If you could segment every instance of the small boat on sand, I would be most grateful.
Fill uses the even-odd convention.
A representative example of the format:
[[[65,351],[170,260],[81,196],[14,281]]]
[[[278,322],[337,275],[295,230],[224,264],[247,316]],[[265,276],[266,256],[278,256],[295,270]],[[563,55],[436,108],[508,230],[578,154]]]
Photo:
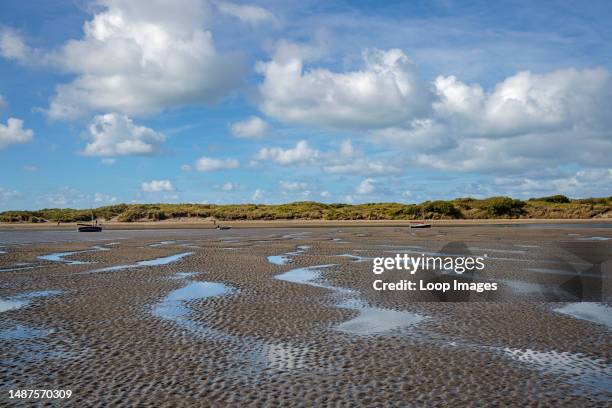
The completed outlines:
[[[410,223],[410,228],[431,228],[431,224],[430,224],[423,222],[413,222],[415,223]]]
[[[91,224],[83,224],[79,223],[78,225],[77,223],[78,231],[79,232],[101,232],[102,230],[102,226]]]
[[[94,215],[92,210],[91,219],[91,224],[81,223],[77,223],[77,228],[78,232],[101,232],[102,230],[102,226],[98,225],[98,221],[94,219]]]

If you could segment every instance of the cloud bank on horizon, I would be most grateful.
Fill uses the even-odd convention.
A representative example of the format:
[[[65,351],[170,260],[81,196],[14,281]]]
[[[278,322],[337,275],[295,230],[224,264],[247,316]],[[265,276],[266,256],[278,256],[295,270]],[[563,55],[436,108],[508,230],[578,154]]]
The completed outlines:
[[[526,197],[560,193],[572,196],[603,196],[612,195],[612,79],[612,32],[608,24],[612,6],[603,1],[584,6],[555,2],[525,3],[520,14],[512,4],[433,2],[424,7],[401,3],[370,6],[340,1],[324,8],[320,2],[268,2],[99,0],[81,9],[66,1],[33,10],[14,0],[0,4],[0,97],[0,153],[4,177],[0,182],[0,209],[63,206],[82,207],[120,202],[282,202],[305,199],[330,202],[415,201],[462,196],[508,195]]]

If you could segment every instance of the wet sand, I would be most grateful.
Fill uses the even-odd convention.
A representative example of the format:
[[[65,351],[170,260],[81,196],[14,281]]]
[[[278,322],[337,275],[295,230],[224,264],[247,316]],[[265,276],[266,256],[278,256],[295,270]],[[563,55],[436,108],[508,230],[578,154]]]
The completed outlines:
[[[609,315],[612,298],[612,229],[593,224],[537,226],[441,226],[420,230],[397,226],[250,228],[221,231],[203,229],[113,230],[89,234],[68,231],[0,230],[0,379],[1,405],[28,404],[8,399],[8,389],[72,389],[71,399],[49,403],[70,406],[460,406],[610,406],[612,402],[612,339]],[[372,258],[397,254],[487,255],[486,268],[478,279],[500,284],[498,292],[443,295],[435,292],[373,291]],[[385,272],[382,278],[390,282],[407,277],[404,272]],[[424,273],[423,277],[444,279],[449,273]],[[581,295],[590,296],[590,303],[577,303]]]

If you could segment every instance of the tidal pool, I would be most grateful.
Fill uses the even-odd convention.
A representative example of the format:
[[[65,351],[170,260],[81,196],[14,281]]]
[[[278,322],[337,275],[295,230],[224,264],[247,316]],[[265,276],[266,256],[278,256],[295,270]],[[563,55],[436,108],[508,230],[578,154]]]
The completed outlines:
[[[185,257],[193,254],[193,252],[184,252],[164,257],[156,258],[148,260],[139,261],[133,264],[127,264],[111,266],[111,267],[102,268],[87,272],[85,273],[112,272],[131,268],[135,268],[149,266],[155,266],[166,265],[179,260]]]
[[[306,284],[331,290],[337,296],[342,297],[335,307],[356,310],[360,313],[356,317],[335,326],[336,330],[356,335],[374,335],[383,334],[393,330],[403,328],[417,324],[427,317],[420,315],[414,313],[374,307],[368,305],[359,299],[357,291],[350,289],[339,287],[317,282],[321,278],[322,269],[330,267],[335,265],[320,265],[308,267],[297,268],[275,276],[276,279],[299,284]]]
[[[302,254],[311,247],[307,245],[296,246],[298,248],[294,251],[290,252],[280,255],[276,255],[268,256],[267,259],[270,263],[277,265],[284,265],[288,264],[290,260],[290,256],[298,255]]]
[[[5,311],[18,309],[24,306],[28,303],[26,300],[12,299],[0,299],[0,313]]]
[[[88,264],[92,262],[90,262],[71,260],[64,259],[65,257],[80,253],[99,251],[108,251],[111,249],[104,247],[96,245],[90,249],[77,251],[62,252],[58,252],[45,255],[41,255],[36,258],[43,260],[54,262],[61,262],[70,265],[75,265]]]
[[[593,236],[592,237],[588,237],[578,238],[578,240],[583,241],[606,241],[612,239],[612,238],[609,237]]]
[[[6,329],[0,331],[0,339],[5,341],[14,340],[26,340],[28,339],[44,337],[54,332],[54,329],[38,329],[33,327],[22,325],[16,325],[16,326]]]
[[[289,257],[285,255],[271,255],[273,256],[268,256],[267,259],[270,263],[277,265],[284,265],[288,263],[289,261]]]
[[[167,241],[163,241],[147,245],[150,247],[158,247],[166,245],[171,245],[177,243],[177,241],[171,240]]]
[[[560,375],[563,380],[571,384],[576,384],[578,393],[585,392],[592,394],[605,394],[612,388],[612,366],[608,364],[602,359],[595,359],[576,353],[567,352],[549,351],[540,351],[529,349],[521,349],[503,348],[503,353],[512,359],[542,372]]]
[[[337,256],[343,257],[347,257],[353,259],[354,261],[359,263],[374,259],[375,258],[369,257],[365,257],[352,254],[348,253],[343,254],[337,255]]]
[[[426,319],[426,317],[415,313],[365,306],[367,307],[356,308],[359,312],[359,316],[335,326],[337,330],[353,334],[362,335],[369,335],[382,333],[401,328],[414,325]]]
[[[588,321],[606,326],[608,329],[612,329],[612,308],[601,303],[593,302],[578,302],[569,304],[560,308],[554,309],[555,312],[565,314],[575,318]]]
[[[185,317],[190,313],[190,309],[184,303],[192,300],[203,299],[214,296],[221,296],[231,293],[234,289],[224,284],[216,282],[193,281],[183,287],[171,292],[157,305],[153,309],[153,315],[163,318],[173,320],[179,320]]]
[[[32,299],[48,297],[57,295],[62,293],[61,291],[53,290],[48,290],[44,291],[38,291],[28,292],[16,295],[9,298],[3,299],[0,298],[0,313],[10,310],[15,310],[23,307],[29,304]]]

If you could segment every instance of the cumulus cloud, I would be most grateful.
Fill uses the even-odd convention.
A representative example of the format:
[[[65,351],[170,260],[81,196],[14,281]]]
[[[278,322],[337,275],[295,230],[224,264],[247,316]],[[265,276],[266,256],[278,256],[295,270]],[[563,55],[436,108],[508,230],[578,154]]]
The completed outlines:
[[[176,190],[172,183],[168,180],[153,180],[149,182],[142,182],[141,188],[143,192],[171,192]]]
[[[292,191],[305,190],[307,187],[307,183],[303,182],[291,181],[287,181],[281,180],[279,183],[281,189],[287,191]]]
[[[160,144],[166,140],[164,135],[144,126],[137,125],[127,116],[115,113],[110,113],[95,116],[89,126],[86,136],[91,141],[86,146],[83,152],[85,155],[98,156],[152,155],[158,153]]]
[[[15,118],[9,118],[6,125],[1,123],[0,124],[0,150],[6,147],[9,145],[19,143],[23,143],[27,142],[31,140],[34,134],[32,130],[23,128],[23,120]]]
[[[231,124],[230,129],[233,135],[240,138],[261,138],[268,130],[269,126],[267,122],[256,116],[252,116],[245,120]]]
[[[36,58],[31,57],[36,53],[29,49],[15,31],[3,30],[0,34],[0,52],[4,57],[18,60],[22,62],[42,60],[76,76],[73,81],[58,85],[49,105],[48,116],[56,119],[73,118],[92,112],[118,112],[130,115],[154,113],[165,108],[186,105],[215,103],[226,95],[240,83],[244,72],[244,65],[237,55],[221,55],[216,51],[211,32],[201,28],[206,16],[206,4],[199,0],[183,0],[175,2],[158,1],[100,0],[101,10],[83,25],[83,38],[68,41],[61,47]]]
[[[375,128],[394,125],[424,113],[428,108],[430,96],[426,86],[419,80],[411,63],[406,55],[400,49],[382,50],[366,50],[363,54],[364,65],[362,69],[348,72],[334,72],[322,68],[304,69],[304,52],[292,44],[281,43],[272,59],[267,62],[258,62],[256,69],[264,78],[259,87],[260,107],[266,114],[285,122],[340,128]]]
[[[439,99],[433,106],[441,116],[448,119],[451,125],[458,126],[463,134],[490,137],[507,137],[526,133],[556,131],[573,128],[589,128],[612,122],[604,113],[604,106],[611,100],[610,73],[602,68],[578,70],[571,68],[540,74],[535,74],[528,71],[520,72],[497,84],[491,93],[485,93],[478,84],[467,85],[457,80],[454,76],[437,78],[433,83]]]
[[[371,178],[368,178],[364,180],[360,182],[360,183],[356,188],[356,193],[359,194],[364,195],[373,193],[375,189],[375,180]]]
[[[259,6],[243,4],[239,4],[224,1],[216,3],[218,9],[221,13],[238,19],[243,22],[253,25],[258,25],[264,23],[275,23],[276,19],[274,15],[264,8]]]
[[[281,165],[288,165],[305,163],[314,159],[319,156],[319,152],[315,149],[311,148],[305,140],[300,140],[294,148],[284,149],[279,147],[269,148],[262,148],[255,157],[256,160],[270,160]]]
[[[202,157],[198,159],[195,166],[196,170],[204,172],[210,171],[214,171],[224,169],[233,169],[239,167],[239,163],[237,160],[228,158],[223,160],[221,159],[206,157]]]
[[[396,147],[408,150],[413,164],[444,170],[524,174],[575,163],[588,167],[612,166],[612,142],[610,130],[612,120],[606,109],[612,102],[612,80],[609,72],[602,68],[578,70],[571,68],[540,74],[525,71],[504,79],[487,92],[478,84],[465,84],[453,76],[436,78],[433,85],[437,98],[432,107],[431,117],[414,119],[401,125],[370,131],[373,141],[384,141]]]
[[[422,119],[415,119],[401,126],[391,127],[370,131],[373,141],[383,141],[395,146],[417,152],[434,152],[446,150],[457,145],[456,139],[454,138],[446,124],[435,119],[427,118]]]

